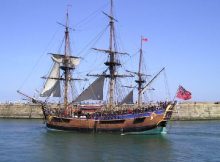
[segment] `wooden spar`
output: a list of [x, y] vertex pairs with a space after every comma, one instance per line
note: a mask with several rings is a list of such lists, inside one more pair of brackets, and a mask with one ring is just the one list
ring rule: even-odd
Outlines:
[[67, 68], [69, 59], [68, 58], [69, 53], [70, 51], [69, 46], [70, 46], [69, 42], [70, 44], [69, 39], [69, 34], [68, 19], [68, 9], [66, 15], [66, 20], [65, 35], [65, 47], [64, 56], [65, 54], [64, 60], [64, 64], [65, 68], [63, 69], [64, 71], [64, 78], [65, 76], [64, 81], [64, 107], [66, 110], [68, 103], [68, 86], [69, 82], [70, 70], [71, 69]]
[[[57, 53], [47, 53], [54, 56], [56, 56], [63, 57], [64, 55]], [[69, 55], [65, 56], [69, 59], [70, 58], [82, 59], [82, 57], [78, 57]]]
[[102, 52], [107, 53], [109, 56], [109, 60], [105, 62], [105, 65], [108, 66], [109, 74], [93, 75], [89, 74], [88, 76], [104, 76], [107, 78], [109, 78], [109, 88], [108, 93], [109, 91], [109, 96], [108, 100], [109, 102], [107, 108], [111, 110], [113, 108], [114, 104], [114, 95], [116, 78], [119, 77], [133, 77], [133, 75], [120, 75], [116, 74], [116, 66], [120, 66], [122, 64], [116, 59], [116, 55], [119, 54], [124, 55], [128, 55], [127, 53], [117, 52], [116, 50], [115, 43], [115, 37], [114, 22], [117, 21], [113, 16], [113, 0], [111, 0], [110, 14], [109, 15], [105, 13], [104, 13], [109, 19], [109, 24], [110, 28], [109, 32], [109, 49], [103, 49], [91, 48], [100, 52]]
[[44, 104], [46, 103], [42, 101], [41, 101], [29, 96], [26, 94], [25, 94], [22, 92], [18, 90], [17, 89], [17, 93], [21, 94], [22, 95], [31, 100], [31, 102], [35, 103]]
[[140, 108], [142, 104], [142, 93], [141, 93], [143, 88], [142, 88], [143, 86], [142, 85], [147, 81], [143, 80], [143, 78], [141, 77], [146, 76], [151, 76], [149, 75], [144, 74], [141, 72], [143, 57], [143, 53], [142, 48], [143, 38], [141, 35], [141, 45], [140, 49], [139, 62], [138, 72], [135, 72], [127, 71], [132, 73], [136, 75], [137, 75], [138, 79], [134, 81], [139, 85], [137, 86], [138, 92], [138, 107]]
[[[147, 90], [147, 88], [153, 81], [153, 80], [157, 78], [157, 77], [160, 73], [160, 72], [164, 70], [164, 68], [150, 81], [143, 89], [143, 85], [146, 81], [141, 77], [145, 76], [149, 76], [151, 75], [147, 75], [141, 72], [143, 57], [143, 51], [142, 49], [143, 45], [143, 41], [144, 39], [141, 35], [141, 45], [140, 49], [139, 62], [138, 72], [136, 72], [128, 71], [128, 70], [126, 71], [134, 74], [137, 75], [138, 79], [134, 81], [137, 83], [138, 95], [138, 107], [140, 108], [142, 105], [142, 95], [145, 90]], [[155, 90], [153, 89], [148, 89], [151, 90]]]
[[145, 87], [142, 88], [141, 93], [142, 93], [147, 90], [147, 88], [159, 75], [164, 69], [165, 71], [165, 67], [163, 68], [150, 80], [145, 86]]
[[142, 94], [141, 93], [143, 80], [142, 79], [141, 71], [142, 63], [142, 53], [143, 55], [142, 50], [142, 39], [143, 39], [141, 35], [141, 42], [140, 55], [139, 62], [138, 77], [138, 81], [136, 81], [138, 84], [138, 107], [141, 107], [142, 101]]
[[128, 53], [124, 53], [116, 51], [111, 50], [113, 51], [103, 49], [91, 48], [94, 50], [107, 53], [110, 54], [108, 53], [112, 52], [116, 54], [126, 55], [130, 55]]
[[[117, 54], [127, 54], [125, 53], [120, 53], [113, 50], [115, 50], [113, 46], [115, 42], [114, 41], [115, 37], [114, 39], [115, 32], [114, 34], [114, 22], [115, 20], [113, 16], [113, 0], [111, 0], [110, 15], [104, 13], [109, 19], [110, 32], [109, 39], [109, 49], [107, 50], [100, 49], [94, 48], [93, 49], [98, 51], [108, 53], [110, 58], [109, 61], [105, 62], [105, 65], [108, 66], [109, 72], [111, 74], [106, 75], [105, 73], [104, 76], [109, 78], [109, 105], [107, 107], [108, 109], [112, 109], [114, 105], [114, 93], [115, 81], [116, 77], [119, 77], [119, 75], [116, 75], [116, 66], [120, 66], [121, 64], [115, 60], [116, 53]], [[97, 76], [99, 76], [98, 74]], [[121, 76], [122, 78], [122, 75]]]
[[[53, 77], [46, 77], [44, 76], [40, 78], [45, 79], [49, 79], [60, 80], [65, 81], [66, 79], [61, 77], [57, 78]], [[73, 80], [78, 81], [88, 81], [88, 79], [84, 78], [86, 79], [78, 78], [71, 78], [70, 76], [69, 81], [75, 81]]]
[[[113, 42], [114, 27], [113, 10], [113, 0], [111, 0], [110, 17], [109, 16], [110, 20], [109, 24], [110, 26], [110, 46], [109, 44], [110, 63], [116, 62], [115, 61], [115, 53], [111, 51], [113, 51]], [[110, 91], [109, 100], [109, 108], [112, 109], [113, 105], [114, 98], [114, 94], [115, 78], [114, 76], [115, 72], [115, 66], [113, 64], [109, 64], [110, 78], [110, 88], [109, 93]]]
[[125, 70], [128, 72], [136, 75], [140, 74], [142, 76], [146, 76], [147, 77], [152, 75], [148, 75], [143, 73], [134, 72], [129, 70]]
[[[52, 59], [54, 63], [54, 65], [58, 64], [57, 68], [55, 69], [57, 74], [59, 71], [59, 74], [53, 75], [49, 75], [49, 77], [42, 77], [43, 79], [58, 80], [63, 81], [64, 83], [64, 108], [66, 109], [68, 105], [68, 96], [69, 82], [75, 80], [79, 80], [77, 81], [84, 80], [86, 79], [76, 78], [72, 78], [71, 75], [71, 70], [73, 70], [75, 69], [75, 65], [78, 65], [79, 63], [79, 59], [80, 57], [71, 56], [70, 42], [69, 33], [69, 18], [68, 11], [67, 9], [66, 16], [66, 25], [61, 25], [65, 27], [64, 34], [65, 32], [65, 39], [64, 54], [50, 53], [48, 53], [52, 55]], [[45, 91], [44, 92], [41, 97], [49, 97], [51, 96], [56, 97], [60, 97], [60, 81], [52, 84], [54, 84], [54, 85]], [[37, 100], [26, 95], [25, 95], [19, 91], [17, 92], [32, 100], [32, 102], [37, 103], [44, 103], [42, 102]], [[64, 75], [61, 78], [60, 74], [60, 70], [63, 70]], [[54, 93], [59, 93], [59, 95], [55, 95], [51, 94], [56, 90], [59, 91]], [[58, 82], [59, 87], [59, 88], [54, 87], [55, 84], [57, 84]], [[49, 91], [48, 93], [46, 92]]]
[[[74, 70], [75, 68], [75, 66], [72, 66], [71, 63], [71, 59], [74, 58], [81, 58], [79, 57], [71, 56], [70, 42], [69, 33], [69, 29], [72, 29], [69, 26], [69, 19], [68, 10], [67, 8], [66, 17], [66, 23], [65, 25], [61, 25], [65, 27], [65, 40], [64, 55], [49, 53], [55, 56], [63, 56], [63, 60], [62, 64], [64, 64], [60, 67], [64, 72], [64, 78], [59, 78], [59, 80], [63, 80], [64, 82], [64, 106], [65, 110], [67, 108], [69, 104], [68, 103], [68, 95], [69, 85], [70, 81], [76, 80], [80, 81], [81, 80], [85, 80], [87, 79], [76, 78], [72, 78], [71, 75], [71, 70]], [[56, 79], [55, 77], [54, 79]]]

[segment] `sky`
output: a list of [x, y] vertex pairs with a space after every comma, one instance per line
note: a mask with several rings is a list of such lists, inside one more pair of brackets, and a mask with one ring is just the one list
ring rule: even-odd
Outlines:
[[[114, 0], [114, 9], [115, 17], [118, 21], [116, 24], [116, 29], [119, 45], [119, 49], [130, 54], [127, 59], [123, 60], [124, 66], [130, 70], [137, 67], [137, 59], [135, 56], [140, 46], [140, 36], [148, 37], [148, 41], [143, 45], [145, 64], [146, 64], [148, 73], [155, 74], [163, 67], [166, 67], [166, 80], [168, 84], [170, 95], [174, 96], [179, 85], [181, 85], [192, 93], [192, 99], [189, 101], [209, 101], [211, 102], [220, 101], [220, 17], [220, 0], [130, 0]], [[108, 42], [107, 33], [103, 34], [103, 38], [96, 42], [97, 35], [102, 32], [108, 24], [108, 20], [102, 11], [109, 12], [109, 0], [103, 0], [17, 0], [0, 0], [0, 58], [1, 62], [0, 67], [1, 80], [0, 89], [0, 102], [16, 101], [22, 98], [16, 91], [21, 90], [30, 95], [33, 96], [35, 90], [40, 88], [43, 84], [41, 77], [48, 73], [51, 63], [49, 52], [58, 52], [63, 38], [63, 27], [56, 22], [65, 23], [65, 14], [68, 4], [69, 6], [70, 26], [75, 30], [71, 32], [71, 39], [72, 51], [75, 56], [84, 57], [76, 73], [82, 76], [87, 73], [97, 73], [104, 69], [103, 63], [106, 59], [106, 55], [92, 52], [91, 47], [108, 48]]]

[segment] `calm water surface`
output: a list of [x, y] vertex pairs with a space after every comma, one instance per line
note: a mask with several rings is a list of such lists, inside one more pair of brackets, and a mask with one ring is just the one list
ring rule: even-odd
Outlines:
[[56, 132], [47, 130], [40, 120], [32, 120], [0, 119], [0, 162], [73, 162], [77, 161], [94, 162], [104, 161], [111, 162], [147, 161], [160, 162], [185, 162], [189, 161], [196, 162], [220, 162], [220, 121], [209, 121], [177, 122], [172, 121], [168, 127], [168, 133], [164, 135], [124, 135], [124, 136], [117, 134], [91, 134], [67, 132]]

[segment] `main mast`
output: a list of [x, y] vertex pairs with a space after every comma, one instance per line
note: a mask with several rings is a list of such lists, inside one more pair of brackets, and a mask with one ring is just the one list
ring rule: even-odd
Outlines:
[[114, 98], [115, 86], [116, 78], [119, 77], [133, 77], [130, 75], [118, 75], [116, 72], [116, 67], [121, 65], [119, 61], [116, 59], [116, 55], [119, 54], [128, 54], [126, 53], [118, 52], [115, 45], [115, 37], [114, 22], [117, 21], [113, 16], [113, 0], [111, 0], [110, 14], [103, 13], [109, 18], [110, 33], [109, 42], [109, 50], [103, 49], [92, 48], [95, 50], [106, 53], [110, 56], [109, 57], [108, 61], [105, 62], [105, 65], [108, 66], [109, 72], [109, 74], [95, 75], [89, 75], [92, 76], [104, 76], [110, 80], [109, 83], [109, 96], [108, 100], [109, 102], [107, 108], [111, 110], [114, 106]]
[[65, 68], [63, 68], [64, 72], [65, 79], [64, 82], [64, 108], [66, 108], [68, 103], [68, 87], [70, 75], [70, 70], [67, 65], [68, 65], [68, 61], [69, 61], [68, 57], [70, 50], [69, 34], [68, 19], [68, 9], [66, 15], [66, 20], [65, 35], [65, 42], [64, 57], [64, 64]]
[[110, 21], [109, 23], [110, 27], [110, 43], [109, 48], [110, 62], [105, 62], [107, 63], [105, 64], [109, 66], [110, 76], [110, 86], [109, 84], [110, 88], [109, 93], [110, 93], [109, 98], [109, 108], [111, 109], [113, 107], [114, 103], [114, 93], [115, 77], [115, 53], [113, 51], [113, 43], [114, 39], [113, 41], [114, 33], [114, 26], [113, 9], [113, 0], [111, 0], [110, 17], [109, 15]]

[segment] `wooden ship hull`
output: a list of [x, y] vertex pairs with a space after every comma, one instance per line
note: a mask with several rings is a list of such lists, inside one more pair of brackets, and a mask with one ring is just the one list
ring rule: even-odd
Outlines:
[[46, 126], [51, 129], [68, 131], [87, 132], [95, 133], [106, 132], [112, 133], [114, 132], [124, 134], [135, 134], [162, 133], [167, 123], [170, 119], [172, 115], [173, 107], [174, 109], [175, 104], [169, 104], [165, 110], [160, 110], [152, 112], [148, 112], [136, 114], [130, 114], [118, 115], [109, 119], [101, 119], [95, 118], [91, 119], [78, 117], [60, 117], [52, 115], [46, 115]]
[[157, 115], [153, 120], [149, 117], [138, 118], [130, 119], [125, 119], [105, 120], [86, 119], [70, 118], [59, 117], [55, 117], [49, 116], [50, 120], [47, 121], [46, 124], [47, 127], [52, 129], [63, 130], [71, 131], [88, 132], [92, 132], [96, 133], [101, 132], [118, 132], [123, 133], [142, 132], [146, 132], [144, 131], [155, 129], [159, 127], [165, 127], [166, 123], [165, 122], [161, 123], [163, 119], [163, 115]]

